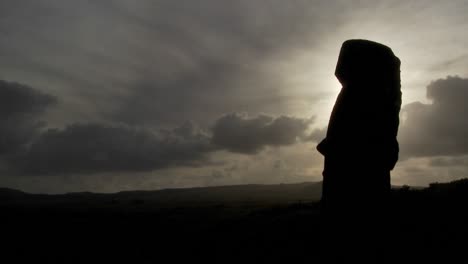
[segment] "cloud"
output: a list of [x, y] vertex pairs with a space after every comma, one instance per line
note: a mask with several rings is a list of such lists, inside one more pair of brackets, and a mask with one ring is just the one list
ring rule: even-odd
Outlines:
[[284, 116], [276, 117], [261, 115], [251, 118], [244, 114], [226, 114], [214, 122], [211, 135], [197, 127], [193, 122], [187, 122], [180, 126], [173, 129], [161, 129], [156, 131], [123, 124], [89, 123], [77, 123], [71, 124], [62, 129], [48, 129], [33, 141], [23, 155], [16, 158], [12, 163], [17, 172], [25, 174], [55, 175], [62, 174], [75, 174], [109, 172], [139, 172], [159, 170], [168, 168], [208, 166], [212, 163], [210, 154], [222, 150], [244, 154], [256, 154], [268, 146], [280, 147], [290, 145], [307, 138], [306, 131], [314, 118], [304, 119]]
[[169, 168], [207, 166], [211, 164], [210, 154], [222, 150], [245, 154], [256, 154], [267, 146], [281, 146], [292, 145], [300, 139], [307, 140], [306, 131], [313, 120], [284, 116], [275, 117], [267, 115], [250, 117], [245, 114], [227, 114], [214, 121], [211, 132], [204, 131], [192, 122], [186, 122], [172, 129], [154, 129], [121, 123], [103, 122], [70, 123], [63, 128], [46, 128], [46, 123], [39, 120], [42, 114], [58, 101], [55, 97], [41, 92], [26, 85], [4, 81], [0, 81], [0, 130], [2, 137], [0, 143], [2, 171], [6, 168], [9, 173], [29, 175], [93, 174], [103, 172], [146, 172]]
[[331, 16], [337, 11], [350, 10], [347, 3], [320, 3], [305, 1], [288, 2], [276, 0], [266, 2], [259, 0], [221, 1], [212, 0], [188, 1], [134, 1], [78, 2], [69, 0], [49, 2], [41, 2], [28, 0], [7, 4], [0, 4], [0, 17], [2, 34], [6, 36], [0, 43], [2, 57], [0, 68], [10, 79], [33, 80], [37, 83], [44, 84], [66, 103], [60, 104], [54, 111], [50, 123], [62, 125], [71, 120], [75, 122], [108, 121], [132, 125], [175, 126], [183, 120], [193, 120], [205, 126], [221, 114], [237, 111], [244, 111], [252, 113], [266, 112], [278, 115], [288, 111], [289, 105], [298, 105], [305, 98], [289, 92], [298, 85], [288, 80], [289, 71], [296, 71], [288, 64], [295, 64], [289, 56], [300, 51], [314, 49], [324, 35], [330, 33], [327, 27], [336, 28], [345, 20], [342, 16]]
[[451, 157], [447, 156], [439, 157], [435, 157], [430, 160], [429, 165], [435, 167], [454, 167], [459, 166], [466, 167], [468, 171], [468, 156], [463, 156]]
[[468, 54], [464, 53], [466, 54], [459, 55], [454, 58], [448, 59], [445, 60], [429, 68], [430, 71], [438, 72], [439, 71], [443, 71], [448, 69], [452, 69], [456, 67], [456, 66], [460, 66], [464, 67], [463, 63], [464, 64], [466, 64], [468, 61]]
[[[203, 124], [207, 120], [212, 120], [223, 113], [235, 111], [281, 113], [287, 103], [282, 92], [287, 85], [283, 76], [274, 74], [266, 69], [274, 56], [279, 56], [284, 52], [301, 45], [312, 47], [310, 35], [317, 32], [312, 13], [316, 12], [309, 4], [301, 2], [293, 4], [277, 1], [267, 4], [262, 1], [237, 1], [233, 2], [206, 0], [194, 2], [184, 2], [181, 9], [181, 1], [171, 1], [156, 5], [146, 2], [126, 6], [116, 5], [115, 8], [126, 14], [132, 26], [155, 37], [135, 36], [143, 39], [148, 43], [157, 39], [159, 43], [149, 47], [144, 42], [142, 53], [147, 52], [152, 59], [142, 58], [142, 61], [148, 64], [147, 70], [131, 83], [132, 87], [127, 97], [123, 98], [119, 105], [108, 117], [114, 120], [133, 124], [155, 122], [167, 124], [188, 116], [192, 119]], [[173, 108], [174, 103], [179, 107]], [[155, 66], [154, 61], [160, 64]], [[154, 13], [146, 11], [151, 9]]]
[[0, 156], [17, 152], [23, 147], [35, 136], [39, 133], [43, 124], [40, 120], [41, 114], [45, 111], [47, 107], [55, 103], [56, 101], [55, 97], [41, 92], [26, 85], [17, 83], [0, 80]]
[[213, 150], [207, 135], [190, 123], [185, 124], [172, 130], [159, 131], [156, 133], [146, 129], [141, 129], [124, 125], [88, 123], [90, 124], [72, 124], [63, 129], [50, 129], [45, 132], [35, 141], [31, 145], [26, 155], [17, 161], [16, 167], [21, 169], [23, 173], [34, 174], [62, 174], [131, 171], [148, 171], [170, 167], [185, 166], [196, 166], [209, 164], [206, 154]]
[[433, 101], [431, 104], [424, 104], [420, 102], [414, 102], [403, 107], [402, 112], [404, 121], [400, 128], [399, 138], [402, 155], [404, 157], [445, 156], [456, 156], [468, 154], [468, 118], [468, 104], [465, 102], [468, 97], [468, 79], [463, 78], [456, 76], [449, 76], [444, 79], [439, 79], [430, 83], [427, 87], [427, 98]]
[[236, 153], [253, 154], [258, 152], [267, 146], [284, 146], [294, 144], [300, 139], [306, 137], [305, 133], [310, 124], [313, 122], [313, 118], [309, 119], [304, 119], [286, 116], [274, 117], [266, 115], [260, 115], [256, 117], [250, 117], [244, 114], [232, 113], [223, 116], [216, 121], [212, 129], [213, 132], [212, 143], [219, 147]]
[[307, 141], [311, 141], [319, 143], [320, 142], [326, 137], [327, 129], [327, 127], [323, 127], [325, 128], [318, 129], [314, 129], [305, 139]]

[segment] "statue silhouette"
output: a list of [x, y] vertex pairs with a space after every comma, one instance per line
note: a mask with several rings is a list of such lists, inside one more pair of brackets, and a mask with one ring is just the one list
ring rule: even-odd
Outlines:
[[401, 102], [400, 61], [394, 54], [390, 48], [382, 44], [366, 40], [346, 40], [341, 47], [335, 74], [342, 86], [331, 115], [326, 136], [317, 147], [318, 151], [325, 156], [323, 179], [322, 205], [326, 208], [346, 208], [351, 205], [375, 205], [385, 202], [390, 191], [390, 172], [394, 167], [398, 159], [399, 146], [397, 140]]

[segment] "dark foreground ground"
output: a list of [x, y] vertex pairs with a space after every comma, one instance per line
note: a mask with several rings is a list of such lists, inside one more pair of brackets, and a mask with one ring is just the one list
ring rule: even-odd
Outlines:
[[0, 190], [1, 230], [1, 263], [180, 263], [272, 263], [348, 263], [352, 260], [366, 260], [370, 263], [468, 263], [468, 179], [446, 184], [434, 184], [429, 188], [418, 190], [400, 188], [393, 190], [391, 203], [384, 220], [375, 220], [369, 212], [364, 218], [352, 210], [331, 220], [321, 213], [319, 204], [313, 201], [319, 196], [320, 184], [306, 184], [267, 186], [246, 186], [175, 190], [156, 192], [130, 192], [114, 194], [100, 194], [82, 193], [63, 195], [31, 195], [8, 189]]

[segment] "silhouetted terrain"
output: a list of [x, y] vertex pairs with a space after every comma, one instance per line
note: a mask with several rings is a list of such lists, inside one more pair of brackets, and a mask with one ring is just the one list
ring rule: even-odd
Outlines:
[[[114, 262], [139, 263], [168, 263], [164, 259], [226, 263], [271, 262], [294, 263], [319, 263], [325, 260], [323, 239], [329, 234], [324, 229], [326, 222], [317, 201], [320, 196], [321, 183], [302, 183], [298, 184], [233, 186], [149, 191], [123, 192], [112, 194], [76, 193], [61, 195], [45, 195], [29, 194], [9, 189], [0, 189], [0, 209], [2, 213], [2, 239], [6, 245], [2, 247], [2, 258], [15, 260], [3, 263], [18, 263], [24, 261], [40, 263], [110, 263]], [[447, 183], [435, 184], [423, 189], [404, 187], [394, 188], [386, 222], [380, 226], [385, 234], [370, 243], [385, 245], [380, 263], [396, 263], [405, 261], [451, 263], [467, 263], [468, 257], [465, 252], [468, 244], [468, 179]], [[359, 229], [355, 227], [352, 248], [357, 248], [360, 242]], [[352, 222], [345, 216], [337, 221], [347, 228], [353, 229]], [[351, 209], [349, 218], [354, 217]], [[364, 247], [361, 253], [367, 253]]]
[[211, 187], [204, 187], [180, 189], [169, 189], [154, 191], [124, 191], [116, 193], [107, 194], [86, 192], [72, 193], [61, 195], [29, 194], [16, 190], [4, 188], [0, 188], [0, 197], [5, 203], [0, 202], [4, 205], [10, 204], [19, 205], [27, 207], [50, 207], [59, 206], [66, 204], [68, 209], [77, 209], [81, 208], [92, 209], [120, 209], [124, 207], [130, 210], [152, 209], [172, 207], [184, 207], [220, 205], [227, 203], [231, 205], [235, 204], [252, 205], [282, 204], [296, 202], [313, 202], [320, 199], [321, 191], [321, 183], [298, 183], [296, 184], [258, 185], [254, 184], [248, 185], [223, 186]]

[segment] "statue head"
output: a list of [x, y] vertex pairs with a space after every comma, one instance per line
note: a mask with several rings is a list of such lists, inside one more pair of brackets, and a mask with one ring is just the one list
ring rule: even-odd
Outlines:
[[400, 84], [400, 61], [389, 47], [379, 43], [367, 40], [358, 39], [346, 40], [342, 45], [335, 72], [335, 75], [343, 86], [356, 85], [364, 86], [373, 85], [382, 85], [386, 83], [396, 85], [396, 83]]

